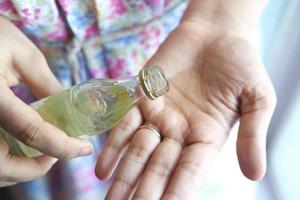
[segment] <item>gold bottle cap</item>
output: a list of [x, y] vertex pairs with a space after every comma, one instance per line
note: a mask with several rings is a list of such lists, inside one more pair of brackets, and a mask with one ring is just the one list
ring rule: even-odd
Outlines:
[[146, 67], [142, 69], [139, 73], [139, 79], [142, 87], [147, 97], [153, 100], [161, 96], [167, 92], [169, 91], [169, 82], [163, 69], [157, 66], [153, 66], [149, 67]]

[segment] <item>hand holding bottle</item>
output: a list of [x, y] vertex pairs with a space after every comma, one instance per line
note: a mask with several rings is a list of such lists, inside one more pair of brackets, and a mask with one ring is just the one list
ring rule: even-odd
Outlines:
[[0, 112], [0, 127], [26, 144], [44, 153], [53, 157], [51, 157], [45, 155], [34, 158], [29, 158], [13, 156], [9, 155], [9, 150], [7, 144], [0, 138], [0, 187], [10, 185], [17, 182], [26, 181], [41, 176], [47, 172], [57, 159], [53, 158], [69, 159], [74, 157], [87, 155], [92, 152], [92, 145], [88, 142], [73, 138], [67, 137], [64, 132], [44, 121], [42, 119], [34, 109], [24, 103], [13, 94], [9, 87], [14, 86], [21, 82], [25, 83], [39, 99], [59, 92], [63, 89], [62, 88], [49, 69], [45, 60], [41, 53], [14, 25], [0, 17]]
[[[117, 167], [115, 178], [106, 199], [127, 199], [132, 195], [134, 199], [192, 199], [201, 184], [205, 183], [205, 177], [209, 174], [211, 165], [222, 148], [234, 123], [240, 121], [237, 143], [237, 151], [240, 167], [245, 176], [255, 181], [262, 178], [266, 169], [266, 157], [265, 146], [267, 129], [276, 103], [276, 96], [271, 83], [263, 67], [257, 51], [251, 39], [259, 15], [252, 17], [263, 9], [262, 1], [248, 1], [242, 2], [234, 0], [222, 1], [203, 1], [193, 0], [190, 5], [183, 20], [179, 26], [165, 41], [147, 65], [158, 65], [164, 68], [170, 78], [170, 92], [164, 97], [153, 102], [147, 101], [138, 108], [129, 113], [122, 123], [111, 131], [104, 148], [99, 157], [96, 169], [96, 173], [100, 179], [108, 179]], [[156, 128], [162, 137], [162, 142], [155, 132], [152, 128], [145, 128], [142, 123], [147, 123]]]

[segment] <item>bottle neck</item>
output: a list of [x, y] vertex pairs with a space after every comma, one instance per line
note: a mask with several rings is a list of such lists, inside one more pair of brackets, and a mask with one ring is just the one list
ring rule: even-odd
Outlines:
[[[148, 97], [145, 92], [145, 91], [140, 83], [140, 81], [136, 88], [134, 95], [134, 104], [136, 104], [146, 99], [148, 99]], [[138, 79], [138, 75], [136, 78]]]
[[147, 96], [144, 89], [143, 88], [140, 81], [139, 76], [135, 76], [128, 80], [124, 80], [124, 82], [119, 82], [119, 84], [123, 85], [128, 88], [129, 91], [128, 92], [131, 97], [132, 95], [133, 100], [133, 104], [136, 104], [143, 100], [147, 99]]
[[161, 67], [156, 66], [152, 66], [150, 67], [146, 67], [141, 70], [140, 71], [138, 77], [139, 75], [139, 80], [140, 84], [142, 87], [145, 94], [149, 99], [153, 100], [163, 95], [164, 94], [169, 91], [169, 83], [167, 78], [164, 72]]
[[152, 66], [150, 67], [146, 67], [141, 70], [140, 70], [139, 74], [128, 81], [126, 81], [126, 84], [128, 88], [134, 88], [133, 93], [133, 103], [135, 104], [146, 98], [153, 100], [161, 96], [167, 92], [168, 92], [169, 88], [169, 83], [164, 72], [160, 67], [156, 66]]

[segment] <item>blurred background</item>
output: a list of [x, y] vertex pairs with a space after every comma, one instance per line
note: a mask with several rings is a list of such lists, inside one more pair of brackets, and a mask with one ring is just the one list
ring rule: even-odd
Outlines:
[[278, 104], [269, 129], [267, 151], [268, 149], [268, 159], [269, 165], [267, 174], [263, 181], [259, 185], [257, 199], [262, 200], [293, 200], [300, 199], [300, 150], [299, 146], [300, 136], [300, 47], [300, 28], [299, 24], [300, 16], [300, 0], [271, 0], [269, 5], [263, 16], [261, 25], [262, 35], [262, 54], [265, 65], [274, 85], [278, 99]]
[[[264, 63], [276, 90], [278, 99], [278, 104], [269, 130], [267, 147], [268, 155], [268, 170], [264, 179], [260, 183], [255, 183], [248, 180], [240, 173], [235, 154], [231, 152], [235, 150], [235, 145], [230, 145], [235, 142], [234, 136], [226, 147], [227, 149], [219, 160], [220, 164], [209, 184], [200, 193], [199, 198], [204, 199], [225, 200], [223, 199], [264, 200], [296, 200], [300, 199], [300, 132], [300, 46], [300, 0], [270, 0], [269, 4], [263, 15], [261, 22], [261, 39], [262, 45], [261, 52]], [[0, 200], [10, 200], [8, 191], [4, 189], [0, 189]], [[103, 196], [105, 191], [101, 191], [104, 193], [99, 195], [99, 199]]]

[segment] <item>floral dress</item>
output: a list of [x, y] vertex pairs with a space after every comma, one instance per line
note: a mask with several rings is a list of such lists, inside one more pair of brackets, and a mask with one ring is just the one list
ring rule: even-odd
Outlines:
[[[135, 75], [138, 71], [157, 49], [160, 44], [177, 25], [185, 9], [187, 1], [183, 0], [0, 0], [0, 15], [10, 20], [21, 30], [38, 46], [45, 56], [52, 71], [63, 86], [67, 88], [82, 81], [93, 78], [123, 78]], [[44, 200], [53, 199], [62, 200], [66, 199], [83, 200], [103, 199], [110, 181], [100, 181], [95, 177], [94, 170], [96, 159], [105, 139], [105, 135], [92, 139], [96, 150], [93, 155], [64, 162], [59, 162], [46, 176], [36, 180], [21, 184], [11, 188], [17, 199]], [[23, 84], [12, 89], [18, 97], [29, 103], [35, 100], [33, 96]]]

